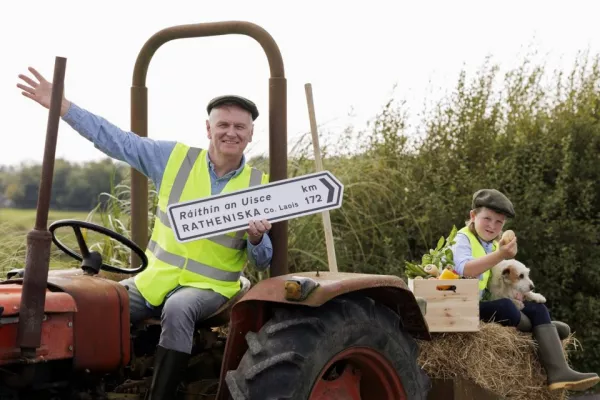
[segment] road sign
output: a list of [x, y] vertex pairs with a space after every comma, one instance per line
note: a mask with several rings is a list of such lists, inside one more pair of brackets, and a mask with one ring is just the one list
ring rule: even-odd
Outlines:
[[328, 170], [316, 173], [300, 176], [225, 194], [173, 204], [167, 207], [167, 213], [176, 238], [180, 242], [187, 242], [247, 229], [250, 220], [259, 220], [266, 219], [271, 223], [300, 217], [341, 207], [343, 194], [343, 186]]

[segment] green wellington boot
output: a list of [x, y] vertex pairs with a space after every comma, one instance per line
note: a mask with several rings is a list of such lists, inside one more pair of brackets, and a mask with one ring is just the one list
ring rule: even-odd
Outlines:
[[533, 327], [533, 335], [539, 346], [539, 359], [547, 374], [549, 389], [552, 390], [564, 389], [574, 391], [585, 391], [598, 383], [600, 379], [596, 373], [582, 373], [572, 370], [567, 363], [563, 353], [562, 343], [559, 337], [557, 329], [554, 324], [545, 324]]

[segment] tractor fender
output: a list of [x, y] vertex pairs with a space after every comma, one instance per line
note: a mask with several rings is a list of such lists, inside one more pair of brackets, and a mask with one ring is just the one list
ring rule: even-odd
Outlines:
[[[402, 321], [401, 328], [417, 339], [432, 340], [427, 324], [415, 297], [402, 279], [396, 276], [333, 272], [303, 272], [278, 276], [261, 281], [251, 288], [231, 309], [229, 330], [222, 365], [218, 399], [226, 399], [229, 393], [224, 381], [224, 377], [227, 371], [236, 369], [248, 348], [245, 336], [249, 331], [258, 332], [270, 317], [271, 309], [277, 305], [286, 304], [295, 306], [318, 307], [339, 296], [352, 293], [369, 297], [377, 302], [385, 305], [400, 316]], [[299, 281], [305, 293], [295, 299], [291, 299], [289, 285], [298, 287]]]

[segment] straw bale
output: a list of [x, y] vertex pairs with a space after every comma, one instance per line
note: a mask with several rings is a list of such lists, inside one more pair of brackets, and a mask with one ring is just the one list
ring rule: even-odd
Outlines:
[[[421, 349], [419, 363], [431, 378], [448, 379], [459, 377], [469, 380], [492, 392], [508, 399], [531, 400], [563, 400], [569, 398], [565, 391], [548, 391], [546, 383], [546, 375], [537, 357], [537, 346], [530, 333], [522, 333], [511, 327], [504, 327], [496, 323], [482, 323], [480, 332], [458, 333], [432, 333], [433, 341], [419, 341]], [[572, 335], [563, 341], [564, 351], [568, 358], [568, 351], [579, 346], [577, 341]]]

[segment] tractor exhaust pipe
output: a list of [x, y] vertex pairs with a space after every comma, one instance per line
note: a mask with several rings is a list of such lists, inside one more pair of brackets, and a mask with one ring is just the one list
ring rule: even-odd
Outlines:
[[27, 235], [27, 249], [25, 270], [19, 316], [17, 339], [17, 344], [21, 349], [22, 359], [35, 359], [36, 351], [41, 346], [41, 327], [44, 314], [51, 244], [51, 234], [47, 228], [54, 168], [58, 129], [60, 118], [60, 111], [64, 88], [64, 79], [66, 67], [66, 58], [56, 57], [55, 62], [52, 93], [48, 119], [41, 180], [38, 197], [35, 226]]

